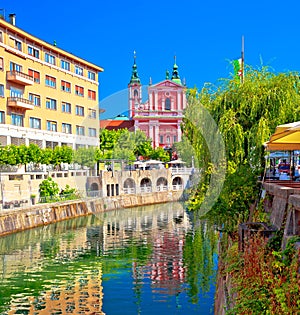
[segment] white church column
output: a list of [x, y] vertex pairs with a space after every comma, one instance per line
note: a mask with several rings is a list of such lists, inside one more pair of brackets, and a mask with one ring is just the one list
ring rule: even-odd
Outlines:
[[149, 130], [149, 138], [152, 139], [152, 147], [154, 144], [155, 139], [154, 137], [153, 128], [154, 126], [152, 121], [149, 121], [149, 128], [148, 126]]
[[158, 110], [158, 96], [157, 91], [155, 91], [154, 104], [154, 110]]
[[153, 96], [152, 91], [149, 95], [149, 109], [152, 109], [153, 103]]
[[177, 141], [180, 142], [181, 140], [181, 133], [180, 122], [178, 122], [177, 125]]
[[181, 97], [181, 93], [177, 92], [177, 110], [182, 110]]
[[155, 146], [158, 147], [159, 145], [159, 123], [158, 121], [155, 125]]

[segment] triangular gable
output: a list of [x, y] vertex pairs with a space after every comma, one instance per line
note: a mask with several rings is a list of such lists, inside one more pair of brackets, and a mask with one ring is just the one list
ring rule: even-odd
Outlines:
[[172, 81], [173, 80], [166, 80], [162, 81], [156, 84], [151, 85], [150, 88], [153, 87], [178, 87], [183, 88], [185, 87], [181, 85]]

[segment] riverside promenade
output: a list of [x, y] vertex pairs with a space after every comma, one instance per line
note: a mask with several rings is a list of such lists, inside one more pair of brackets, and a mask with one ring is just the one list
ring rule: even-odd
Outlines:
[[[99, 175], [90, 177], [86, 170], [68, 171], [8, 173], [1, 176], [1, 185], [2, 197], [0, 215], [0, 236], [76, 217], [90, 215], [105, 211], [139, 206], [185, 200], [187, 196], [184, 192], [196, 183], [198, 174], [194, 169], [185, 168], [170, 168], [147, 170], [117, 171], [100, 171]], [[67, 184], [72, 187], [76, 187], [80, 198], [75, 200], [63, 201], [51, 203], [41, 203], [42, 199], [38, 198], [33, 202], [31, 196], [38, 193], [38, 185], [49, 176], [58, 184], [61, 190]], [[17, 185], [17, 191], [12, 192]]]

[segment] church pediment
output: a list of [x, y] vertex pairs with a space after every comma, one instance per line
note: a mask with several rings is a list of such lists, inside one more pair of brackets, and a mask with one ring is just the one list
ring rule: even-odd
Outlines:
[[170, 87], [183, 88], [183, 86], [174, 82], [171, 80], [165, 80], [156, 84], [152, 85], [152, 87]]

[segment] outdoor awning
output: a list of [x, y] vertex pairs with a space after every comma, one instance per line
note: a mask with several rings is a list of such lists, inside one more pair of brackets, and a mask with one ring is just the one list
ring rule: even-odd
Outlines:
[[292, 123], [277, 126], [274, 134], [271, 136], [269, 141], [265, 143], [265, 146], [267, 150], [272, 151], [289, 151], [300, 150], [300, 121]]
[[166, 163], [169, 164], [185, 164], [187, 163], [179, 159], [175, 160], [172, 160]]

